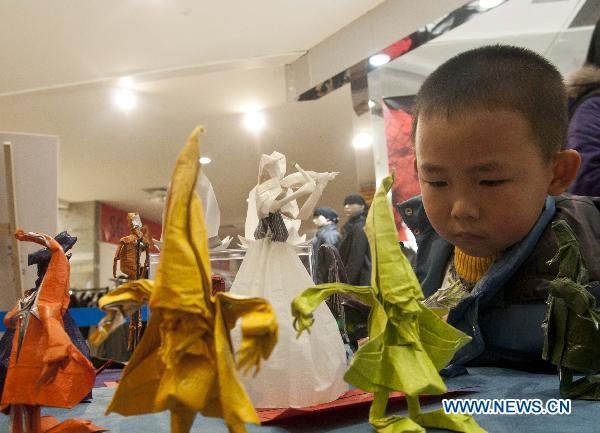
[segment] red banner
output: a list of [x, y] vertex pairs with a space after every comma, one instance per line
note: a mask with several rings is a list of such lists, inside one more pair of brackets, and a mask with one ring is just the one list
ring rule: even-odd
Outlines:
[[395, 170], [396, 177], [392, 190], [392, 201], [394, 209], [394, 215], [399, 235], [399, 240], [407, 240], [405, 230], [402, 226], [402, 221], [395, 205], [421, 193], [414, 166], [414, 151], [411, 137], [412, 123], [411, 107], [415, 96], [385, 98], [383, 104], [383, 113], [388, 153], [388, 162], [390, 171]]
[[[100, 211], [100, 241], [109, 243], [118, 244], [121, 238], [130, 234], [131, 233], [127, 219], [127, 213], [129, 212], [102, 203]], [[145, 218], [141, 215], [142, 224], [148, 226], [150, 236], [156, 239], [159, 239], [162, 232], [161, 225], [151, 220]]]

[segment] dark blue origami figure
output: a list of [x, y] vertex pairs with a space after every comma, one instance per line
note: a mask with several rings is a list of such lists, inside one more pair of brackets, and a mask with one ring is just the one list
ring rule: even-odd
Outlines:
[[[32, 291], [38, 290], [46, 272], [52, 254], [49, 249], [44, 248], [34, 253], [28, 255], [28, 266], [36, 265], [38, 278], [35, 282], [35, 287], [29, 290], [25, 293], [24, 297], [31, 295]], [[9, 361], [15, 329], [8, 329], [0, 340], [0, 399], [1, 399]], [[65, 331], [66, 331], [73, 343], [83, 355], [90, 359], [90, 353], [87, 344], [75, 322], [67, 310], [63, 317]], [[55, 239], [62, 247], [65, 253], [69, 251], [77, 241], [77, 237], [70, 236], [65, 230], [56, 236]], [[85, 399], [91, 399], [91, 392]], [[71, 254], [67, 254], [67, 258], [71, 258]]]

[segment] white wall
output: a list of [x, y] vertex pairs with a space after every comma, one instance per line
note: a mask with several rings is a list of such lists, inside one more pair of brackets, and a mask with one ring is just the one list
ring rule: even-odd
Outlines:
[[113, 277], [112, 273], [113, 263], [113, 259], [117, 246], [117, 245], [110, 243], [102, 242], [98, 241], [99, 263], [99, 287], [104, 287], [108, 286], [111, 287], [115, 284], [111, 280]]
[[[13, 163], [13, 180], [16, 194], [17, 224], [25, 230], [41, 232], [52, 235], [56, 235], [58, 206], [58, 151], [59, 141], [57, 136], [6, 133], [0, 132], [0, 144], [8, 142], [12, 143]], [[0, 241], [0, 311], [13, 306], [16, 300], [11, 266], [8, 256], [11, 239], [4, 235]], [[22, 284], [24, 289], [33, 287], [36, 277], [36, 268], [27, 266], [27, 255], [39, 249], [39, 245], [23, 241], [20, 245], [20, 260], [22, 275]], [[0, 160], [0, 223], [8, 223], [8, 210], [6, 190], [4, 156]]]

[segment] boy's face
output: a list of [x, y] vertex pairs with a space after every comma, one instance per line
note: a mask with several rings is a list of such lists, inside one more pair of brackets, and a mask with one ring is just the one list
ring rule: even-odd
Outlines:
[[483, 257], [499, 254], [523, 238], [535, 224], [542, 210], [553, 176], [553, 165], [544, 162], [537, 144], [531, 135], [529, 125], [519, 113], [508, 111], [473, 111], [447, 119], [441, 116], [419, 117], [415, 140], [416, 164], [425, 210], [433, 227], [440, 236], [469, 255]]

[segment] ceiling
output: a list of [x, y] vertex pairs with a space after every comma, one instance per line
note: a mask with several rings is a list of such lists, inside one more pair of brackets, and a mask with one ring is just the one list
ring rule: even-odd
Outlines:
[[[354, 150], [351, 146], [352, 118], [349, 89], [311, 103], [287, 103], [284, 66], [382, 2], [384, 0], [278, 0], [201, 2], [184, 0], [88, 0], [73, 6], [73, 1], [24, 1], [0, 2], [0, 65], [0, 130], [59, 135], [59, 198], [68, 202], [99, 200], [125, 209], [138, 210], [144, 216], [160, 221], [161, 205], [150, 201], [143, 189], [167, 186], [177, 153], [196, 124], [207, 127], [201, 151], [214, 161], [204, 169], [213, 183], [222, 210], [222, 225], [243, 225], [247, 193], [256, 182], [259, 154], [277, 149], [307, 169], [342, 172], [326, 191], [322, 202], [340, 208], [343, 197], [357, 188]], [[114, 90], [121, 76], [134, 77], [130, 88], [137, 96], [137, 108], [125, 113], [112, 104]], [[241, 114], [251, 107], [264, 110], [268, 120], [266, 130], [254, 135], [243, 128]]]
[[[200, 2], [188, 0], [89, 0], [75, 4], [71, 1], [8, 0], [0, 3], [0, 65], [0, 131], [52, 134], [60, 137], [59, 198], [68, 202], [100, 200], [160, 221], [161, 205], [150, 201], [143, 189], [167, 186], [177, 153], [191, 130], [199, 123], [206, 127], [201, 151], [213, 161], [203, 169], [212, 182], [221, 207], [222, 225], [230, 231], [243, 227], [247, 193], [255, 183], [260, 154], [278, 149], [306, 169], [341, 172], [326, 190], [321, 203], [341, 210], [342, 197], [358, 189], [357, 168], [373, 156], [351, 148], [354, 119], [349, 85], [319, 100], [299, 103], [286, 101], [285, 66], [385, 0], [277, 0]], [[565, 31], [571, 18], [583, 4], [583, 0], [513, 0], [395, 61], [387, 70], [391, 79], [387, 96], [412, 93], [428, 73], [451, 54], [486, 41], [502, 39], [530, 44], [574, 69], [585, 52], [591, 29]], [[134, 77], [129, 87], [137, 96], [137, 106], [128, 113], [117, 109], [112, 102], [113, 93], [122, 76]], [[264, 110], [268, 122], [261, 134], [250, 134], [242, 125], [242, 113], [252, 107]]]
[[[593, 27], [588, 23], [594, 23], [600, 16], [600, 0], [510, 0], [503, 5], [470, 20], [453, 30], [393, 61], [386, 65], [383, 72], [384, 96], [414, 95], [423, 81], [432, 71], [449, 58], [463, 51], [488, 44], [507, 44], [523, 46], [542, 54], [555, 64], [565, 77], [581, 66], [585, 59]], [[589, 17], [583, 21], [577, 12], [586, 10]]]
[[268, 0], [246, 1], [233, 0], [207, 1], [181, 0], [88, 0], [74, 3], [68, 0], [41, 1], [29, 0], [9, 0], [0, 2], [0, 13], [3, 23], [0, 30], [0, 94], [81, 83], [126, 75], [238, 61], [248, 59], [277, 56], [299, 55], [378, 5], [384, 0]]

